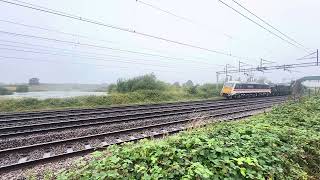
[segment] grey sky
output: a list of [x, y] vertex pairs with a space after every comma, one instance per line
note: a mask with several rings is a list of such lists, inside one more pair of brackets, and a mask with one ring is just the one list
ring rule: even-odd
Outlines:
[[[62, 40], [115, 48], [165, 56], [175, 57], [177, 59], [167, 59], [158, 57], [84, 46], [11, 36], [0, 33], [0, 56], [21, 58], [20, 59], [0, 58], [0, 82], [12, 83], [19, 82], [25, 82], [32, 77], [39, 77], [42, 82], [109, 83], [121, 77], [125, 78], [143, 74], [153, 72], [161, 79], [170, 82], [192, 80], [198, 83], [207, 82], [215, 82], [215, 72], [224, 68], [216, 64], [223, 65], [227, 63], [236, 65], [239, 59], [232, 58], [206, 51], [187, 47], [107, 28], [15, 6], [10, 5], [0, 2], [0, 31], [6, 31]], [[31, 3], [66, 12], [79, 16], [149, 34], [232, 54], [251, 59], [242, 61], [257, 66], [260, 58], [271, 60], [281, 64], [299, 62], [294, 59], [304, 56], [305, 52], [286, 43], [237, 14], [216, 0], [187, 1], [183, 0], [142, 0], [156, 6], [192, 20], [198, 24], [190, 23], [151, 8], [133, 0], [70, 0], [66, 1], [58, 0], [23, 0]], [[316, 22], [320, 17], [319, 11], [320, 5], [320, 0], [268, 0], [262, 1], [246, 0], [238, 1], [246, 7], [310, 49], [315, 49], [319, 47], [320, 33], [320, 25]], [[275, 81], [287, 80], [301, 76], [319, 73], [319, 68], [296, 69], [301, 73], [291, 73], [279, 71], [264, 74], [256, 72], [256, 76], [265, 76]], [[76, 34], [73, 36], [5, 23], [1, 20], [11, 21]], [[30, 45], [13, 43], [7, 41], [34, 44]], [[232, 0], [223, 0], [226, 2], [232, 4]], [[122, 58], [109, 57], [114, 56], [121, 56]], [[83, 35], [91, 38], [82, 38]], [[41, 52], [35, 53], [25, 51]]]

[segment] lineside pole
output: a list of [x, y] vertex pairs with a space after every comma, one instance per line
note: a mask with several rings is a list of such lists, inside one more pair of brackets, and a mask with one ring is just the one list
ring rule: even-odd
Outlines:
[[319, 64], [319, 57], [318, 48], [317, 51], [317, 67]]
[[216, 90], [219, 91], [219, 74], [220, 73], [216, 72]]

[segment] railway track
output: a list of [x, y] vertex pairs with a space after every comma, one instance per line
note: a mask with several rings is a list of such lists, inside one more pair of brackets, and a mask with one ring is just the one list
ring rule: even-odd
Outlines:
[[76, 109], [59, 110], [41, 111], [22, 112], [16, 113], [0, 113], [0, 122], [9, 122], [8, 119], [20, 119], [29, 120], [27, 119], [49, 118], [54, 118], [68, 116], [77, 116], [82, 115], [99, 113], [104, 112], [125, 112], [139, 110], [157, 108], [172, 106], [188, 105], [203, 104], [207, 102], [209, 103], [216, 102], [223, 102], [227, 100], [223, 99], [220, 99], [218, 100], [210, 100], [178, 102], [155, 104], [132, 105], [121, 106], [107, 107], [96, 108]]
[[[216, 101], [213, 104], [211, 101], [197, 102], [192, 105], [183, 104], [166, 107], [159, 105], [157, 110], [156, 105], [152, 105], [150, 111], [142, 112], [136, 112], [123, 115], [100, 117], [96, 120], [92, 118], [77, 119], [72, 121], [66, 120], [56, 123], [57, 126], [52, 127], [53, 123], [33, 124], [26, 126], [10, 126], [0, 129], [0, 139], [13, 138], [17, 136], [22, 136], [31, 135], [37, 133], [46, 133], [69, 129], [73, 130], [77, 128], [83, 128], [95, 126], [132, 122], [133, 124], [138, 120], [149, 120], [150, 124], [139, 125], [127, 128], [93, 134], [79, 136], [70, 138], [30, 144], [22, 146], [3, 148], [0, 151], [0, 172], [10, 171], [18, 168], [22, 168], [38, 164], [75, 156], [86, 154], [95, 150], [100, 149], [112, 144], [117, 144], [130, 141], [134, 141], [149, 137], [155, 137], [178, 132], [186, 128], [188, 123], [194, 118], [186, 118], [185, 114], [204, 113], [203, 119], [220, 118], [227, 116], [226, 120], [241, 118], [250, 115], [250, 112], [263, 109], [268, 108], [275, 104], [282, 103], [285, 99], [285, 97], [262, 98], [233, 101]], [[137, 111], [141, 111], [140, 106]], [[180, 115], [184, 116], [178, 117]]]
[[0, 129], [0, 138], [10, 138], [21, 135], [25, 135], [42, 132], [41, 133], [67, 129], [92, 126], [112, 124], [120, 122], [124, 122], [133, 121], [141, 119], [169, 116], [189, 113], [193, 113], [194, 111], [201, 112], [226, 108], [238, 107], [238, 106], [254, 104], [265, 103], [267, 100], [256, 100], [249, 100], [242, 102], [235, 102], [213, 103], [205, 103], [201, 105], [188, 106], [184, 105], [166, 108], [156, 109], [157, 110], [151, 109], [150, 111], [129, 113], [129, 114], [106, 115], [106, 116], [101, 115], [98, 117], [82, 117], [75, 119], [68, 120], [70, 119], [53, 121], [31, 124], [15, 126], [2, 126]]

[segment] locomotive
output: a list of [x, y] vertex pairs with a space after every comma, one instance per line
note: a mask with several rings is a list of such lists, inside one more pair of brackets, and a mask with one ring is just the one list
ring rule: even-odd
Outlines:
[[291, 85], [282, 83], [280, 84], [275, 84], [255, 83], [251, 82], [249, 83], [245, 83], [234, 81], [230, 81], [225, 83], [221, 91], [220, 95], [229, 99], [245, 98], [252, 97], [259, 97], [274, 96], [287, 95], [291, 94]]

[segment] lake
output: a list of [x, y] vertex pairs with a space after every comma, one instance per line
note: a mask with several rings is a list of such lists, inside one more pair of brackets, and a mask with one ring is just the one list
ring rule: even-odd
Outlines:
[[15, 98], [13, 99], [20, 98], [35, 98], [39, 99], [56, 98], [66, 98], [70, 97], [87, 96], [93, 95], [98, 96], [107, 95], [107, 93], [105, 92], [90, 92], [72, 91], [45, 91], [41, 92], [35, 92], [19, 93], [15, 93], [12, 95], [6, 95], [0, 96], [0, 98]]

